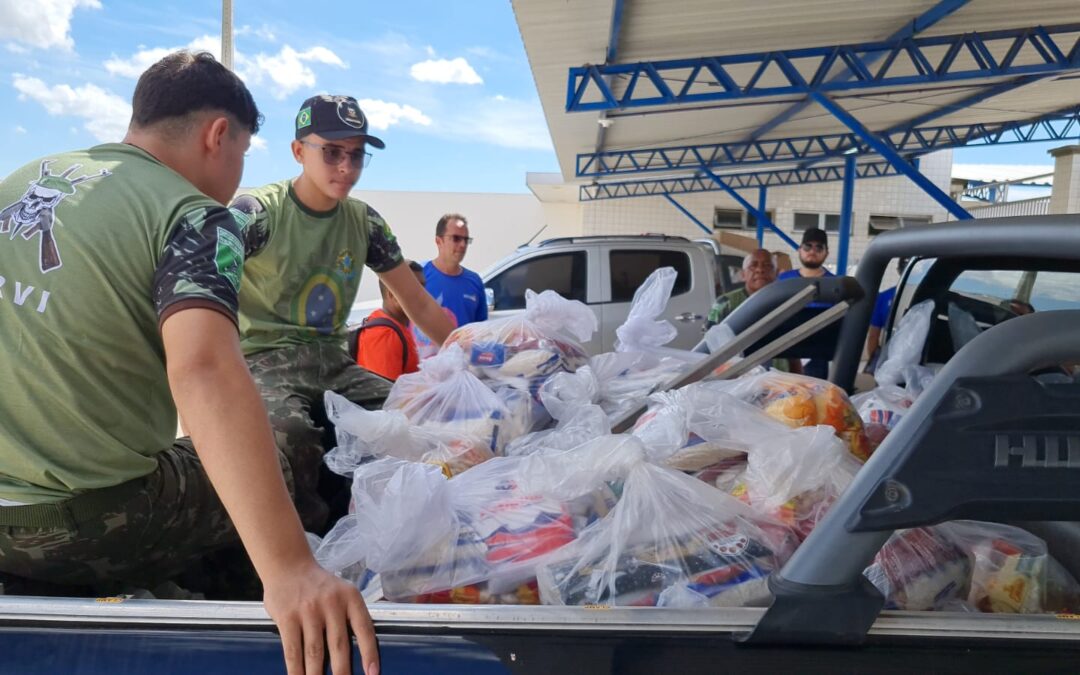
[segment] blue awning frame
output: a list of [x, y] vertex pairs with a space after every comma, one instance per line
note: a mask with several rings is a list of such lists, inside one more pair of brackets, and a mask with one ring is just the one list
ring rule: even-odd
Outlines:
[[[683, 110], [703, 103], [750, 102], [774, 103], [777, 96], [801, 95], [801, 99], [753, 131], [744, 141], [604, 151], [604, 123], [598, 136], [595, 152], [576, 156], [576, 177], [595, 179], [593, 184], [580, 187], [581, 201], [661, 195], [705, 231], [709, 229], [671, 196], [690, 192], [725, 191], [757, 219], [759, 243], [766, 228], [777, 232], [790, 246], [796, 244], [766, 216], [767, 189], [772, 186], [843, 180], [838, 271], [846, 272], [855, 179], [904, 174], [957, 219], [971, 218], [970, 214], [918, 171], [914, 158], [935, 150], [968, 146], [1059, 140], [1080, 136], [1080, 101], [1058, 111], [1026, 119], [963, 125], [929, 125], [934, 120], [1016, 88], [1071, 71], [1080, 72], [1080, 35], [1080, 23], [925, 37], [917, 33], [961, 9], [970, 0], [942, 0], [881, 42], [625, 64], [615, 63], [617, 42], [625, 12], [623, 0], [615, 0], [605, 65], [587, 65], [569, 69], [566, 111], [599, 110], [604, 117], [622, 110], [648, 107], [650, 113]], [[881, 131], [870, 130], [842, 105], [842, 94], [901, 89], [906, 94], [945, 83], [960, 83], [973, 89], [971, 95]], [[775, 138], [763, 138], [807, 107], [816, 103], [847, 127], [849, 133]], [[612, 182], [603, 179], [682, 171], [692, 175]], [[757, 206], [738, 194], [739, 189], [758, 188]], [[740, 80], [727, 68], [753, 66], [751, 75]], [[717, 170], [755, 166], [755, 171], [717, 174]], [[611, 84], [621, 77], [628, 83], [617, 97]], [[814, 165], [831, 160], [844, 163], [820, 168]], [[797, 167], [778, 169], [767, 165], [794, 163]], [[681, 81], [677, 92], [664, 78]], [[886, 161], [858, 161], [866, 155]]]

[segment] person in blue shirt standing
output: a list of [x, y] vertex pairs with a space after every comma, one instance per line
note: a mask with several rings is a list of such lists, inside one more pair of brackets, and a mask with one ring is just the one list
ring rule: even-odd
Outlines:
[[[427, 292], [454, 318], [457, 326], [488, 319], [488, 309], [483, 282], [478, 274], [464, 267], [462, 262], [473, 240], [470, 236], [466, 217], [457, 213], [449, 213], [442, 216], [437, 223], [435, 237], [438, 255], [423, 266]], [[423, 334], [413, 329], [421, 357], [430, 356], [432, 351], [426, 347], [431, 343]]]
[[[801, 266], [799, 270], [790, 270], [783, 272], [779, 275], [778, 280], [797, 277], [812, 278], [836, 276], [824, 266], [829, 254], [828, 244], [826, 232], [819, 228], [814, 227], [804, 231], [798, 253]], [[804, 374], [822, 379], [828, 379], [829, 361], [813, 359], [804, 365]], [[828, 303], [812, 303], [807, 307], [814, 308], [828, 307]]]
[[[879, 356], [881, 336], [882, 331], [888, 319], [897, 288], [894, 286], [878, 293], [870, 323], [865, 350], [868, 360], [866, 372], [873, 373]], [[909, 260], [908, 258], [899, 258], [897, 264], [897, 274], [902, 276]]]

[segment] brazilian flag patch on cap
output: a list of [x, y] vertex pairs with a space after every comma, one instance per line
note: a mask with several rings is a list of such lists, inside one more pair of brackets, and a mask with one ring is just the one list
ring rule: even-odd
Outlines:
[[296, 127], [298, 130], [310, 126], [312, 122], [311, 111], [311, 107], [305, 107], [299, 111], [296, 121]]

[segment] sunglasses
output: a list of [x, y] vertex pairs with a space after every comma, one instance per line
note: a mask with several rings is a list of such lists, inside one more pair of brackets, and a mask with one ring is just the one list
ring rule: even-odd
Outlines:
[[322, 150], [323, 159], [326, 164], [333, 166], [338, 166], [347, 156], [353, 168], [365, 168], [369, 165], [372, 154], [361, 149], [353, 151], [348, 151], [339, 146], [314, 144], [306, 141], [301, 141], [301, 143], [310, 147]]
[[444, 235], [444, 238], [449, 239], [456, 244], [461, 243], [472, 244], [474, 240], [472, 237], [467, 237], [460, 235]]
[[817, 251], [821, 252], [826, 250], [826, 247], [824, 245], [816, 243], [806, 243], [801, 245], [801, 248], [806, 251]]

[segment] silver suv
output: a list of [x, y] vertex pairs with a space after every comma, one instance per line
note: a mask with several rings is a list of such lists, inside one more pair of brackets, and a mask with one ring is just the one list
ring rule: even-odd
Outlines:
[[673, 266], [677, 274], [672, 296], [664, 316], [678, 328], [678, 337], [668, 346], [684, 349], [692, 348], [701, 338], [705, 320], [715, 297], [715, 264], [713, 254], [699, 244], [684, 238], [664, 235], [642, 235], [638, 236], [593, 236], [560, 238], [518, 248], [514, 253], [491, 266], [481, 274], [487, 291], [490, 318], [512, 315], [525, 309], [525, 290], [531, 289], [537, 292], [550, 289], [568, 298], [582, 301], [593, 309], [600, 328], [586, 347], [591, 354], [613, 350], [616, 338], [615, 331], [626, 319], [634, 293], [649, 274], [660, 267]]

